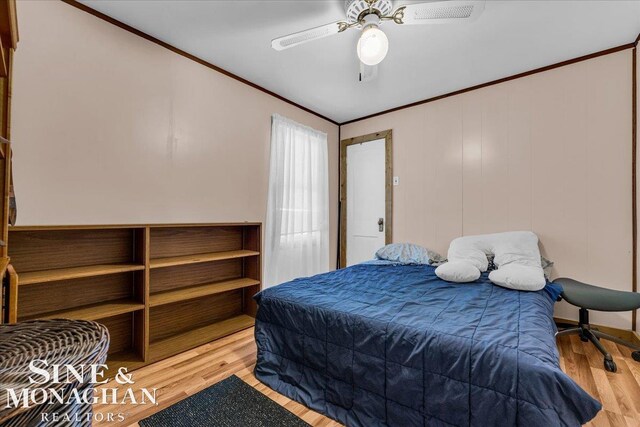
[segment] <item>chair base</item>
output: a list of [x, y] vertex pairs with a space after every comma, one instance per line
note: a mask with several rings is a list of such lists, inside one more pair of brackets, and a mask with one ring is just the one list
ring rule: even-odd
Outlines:
[[611, 335], [592, 329], [589, 323], [589, 314], [588, 309], [580, 308], [580, 319], [577, 327], [570, 327], [557, 332], [555, 337], [569, 335], [579, 335], [583, 342], [591, 341], [594, 345], [604, 356], [604, 366], [607, 371], [612, 372], [617, 372], [617, 367], [612, 357], [600, 341], [600, 339], [605, 339], [627, 347], [633, 350], [632, 356], [634, 360], [640, 362], [640, 347], [632, 343]]

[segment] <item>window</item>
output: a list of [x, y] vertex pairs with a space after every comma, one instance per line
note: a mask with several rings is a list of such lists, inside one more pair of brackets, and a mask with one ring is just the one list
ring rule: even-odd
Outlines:
[[329, 270], [329, 228], [327, 134], [302, 125], [275, 114], [272, 119], [271, 149], [265, 242], [265, 288], [300, 277], [321, 273]]

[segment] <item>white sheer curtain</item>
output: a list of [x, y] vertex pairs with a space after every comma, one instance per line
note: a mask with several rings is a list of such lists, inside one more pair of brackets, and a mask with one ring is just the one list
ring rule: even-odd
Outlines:
[[297, 278], [329, 271], [329, 216], [327, 135], [278, 115], [272, 116], [271, 148], [267, 212], [265, 238], [265, 282], [263, 287], [273, 286]]

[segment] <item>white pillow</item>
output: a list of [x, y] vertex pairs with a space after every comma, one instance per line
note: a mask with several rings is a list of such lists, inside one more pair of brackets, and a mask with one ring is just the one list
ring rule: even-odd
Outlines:
[[489, 249], [494, 255], [494, 262], [497, 268], [511, 264], [525, 265], [542, 269], [540, 253], [538, 247], [538, 238], [533, 232], [509, 232], [487, 235], [491, 237]]
[[494, 264], [498, 268], [490, 273], [489, 278], [494, 284], [513, 289], [532, 291], [540, 290], [545, 286], [546, 282], [541, 264], [538, 246], [538, 237], [530, 231], [523, 231], [461, 237], [453, 240], [450, 245], [448, 256], [451, 266], [442, 269], [446, 264], [437, 269], [436, 273], [441, 279], [452, 281], [451, 277], [460, 279], [468, 277], [473, 281], [478, 278], [470, 273], [469, 264], [481, 272], [486, 271], [488, 266], [487, 255], [494, 254]]
[[454, 239], [451, 243], [448, 252], [448, 261], [464, 261], [473, 265], [482, 272], [486, 271], [488, 267], [487, 253], [482, 249], [487, 246], [483, 239], [478, 239], [482, 236], [470, 236]]
[[481, 272], [478, 268], [469, 262], [461, 261], [450, 261], [436, 268], [435, 272], [438, 277], [446, 281], [459, 283], [470, 282], [479, 279]]
[[528, 291], [536, 291], [542, 289], [547, 284], [544, 275], [542, 268], [513, 264], [509, 264], [492, 271], [489, 275], [489, 279], [495, 284], [502, 287], [519, 290]]

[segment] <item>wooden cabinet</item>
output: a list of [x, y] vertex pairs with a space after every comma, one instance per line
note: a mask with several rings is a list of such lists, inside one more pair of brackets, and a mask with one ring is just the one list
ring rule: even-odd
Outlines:
[[8, 253], [14, 270], [14, 308], [11, 314], [17, 321], [38, 318], [66, 318], [95, 320], [108, 326], [111, 336], [108, 364], [111, 370], [124, 366], [135, 368], [167, 357], [254, 325], [256, 306], [253, 297], [261, 288], [261, 225], [257, 223], [225, 224], [21, 227], [11, 227], [10, 232], [11, 245]]
[[15, 0], [0, 0], [0, 242], [0, 324], [5, 320], [11, 320], [7, 315], [11, 305], [15, 303], [15, 297], [9, 293], [12, 278], [10, 274], [6, 274], [9, 266], [9, 260], [7, 252], [8, 228], [10, 213], [10, 194], [12, 186], [12, 166], [11, 162], [12, 152], [10, 142], [11, 92], [13, 53], [17, 47], [18, 39], [18, 29]]

